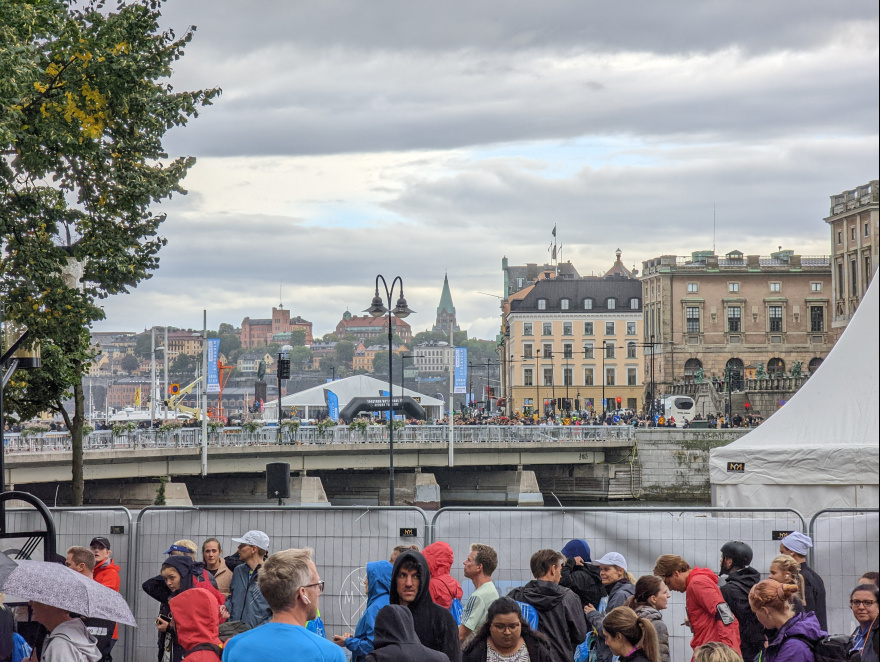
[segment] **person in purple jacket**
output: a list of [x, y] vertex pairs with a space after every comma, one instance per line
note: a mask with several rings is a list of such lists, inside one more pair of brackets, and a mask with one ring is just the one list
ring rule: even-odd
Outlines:
[[771, 578], [760, 582], [751, 588], [749, 595], [749, 603], [758, 620], [768, 632], [768, 646], [756, 657], [756, 662], [815, 662], [811, 645], [828, 635], [821, 627], [815, 614], [809, 610], [796, 614], [793, 607], [793, 598], [798, 591], [798, 586], [793, 584], [783, 584]]

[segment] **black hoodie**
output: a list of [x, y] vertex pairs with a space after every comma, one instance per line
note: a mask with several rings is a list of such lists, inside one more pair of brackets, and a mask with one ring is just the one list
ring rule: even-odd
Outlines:
[[567, 662], [573, 659], [575, 648], [585, 640], [588, 632], [587, 623], [580, 600], [574, 592], [553, 582], [534, 579], [524, 586], [511, 590], [508, 596], [517, 601], [531, 604], [538, 613], [539, 618], [538, 631], [547, 636], [554, 659], [560, 662]]
[[761, 580], [761, 574], [751, 566], [731, 571], [728, 575], [725, 583], [720, 588], [722, 595], [739, 623], [742, 656], [744, 660], [753, 660], [764, 647], [765, 635], [763, 627], [750, 607], [748, 597], [750, 589]]
[[397, 587], [397, 580], [400, 570], [401, 564], [408, 560], [413, 561], [418, 566], [419, 584], [415, 599], [408, 607], [411, 613], [415, 632], [422, 644], [428, 648], [446, 654], [451, 662], [461, 662], [461, 652], [458, 635], [458, 627], [450, 611], [434, 603], [430, 595], [430, 573], [426, 559], [421, 553], [409, 549], [397, 557], [392, 572], [390, 592], [390, 604], [399, 606], [400, 602]]
[[422, 662], [449, 662], [449, 658], [446, 654], [432, 650], [421, 643], [414, 629], [412, 613], [409, 609], [400, 605], [387, 605], [379, 611], [375, 621], [374, 631], [373, 650], [367, 657], [365, 662], [411, 662], [415, 660]]

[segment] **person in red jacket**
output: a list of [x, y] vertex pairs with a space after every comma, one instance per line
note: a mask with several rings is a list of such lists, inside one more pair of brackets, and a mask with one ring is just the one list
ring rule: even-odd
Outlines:
[[451, 607], [453, 599], [462, 599], [463, 591], [459, 582], [452, 577], [450, 573], [454, 560], [453, 550], [448, 543], [439, 541], [424, 548], [423, 554], [427, 562], [431, 577], [429, 588], [430, 595], [435, 603], [447, 609]]
[[219, 637], [219, 611], [215, 597], [206, 588], [195, 588], [181, 592], [168, 601], [177, 631], [178, 644], [186, 651], [186, 662], [220, 662], [221, 644]]
[[709, 569], [696, 567], [692, 568], [682, 557], [675, 555], [663, 555], [656, 560], [653, 574], [663, 579], [670, 590], [686, 594], [686, 606], [688, 622], [692, 632], [691, 648], [695, 649], [708, 642], [717, 642], [724, 643], [740, 653], [739, 624], [723, 597], [719, 588], [717, 575]]
[[[92, 539], [89, 546], [95, 558], [95, 566], [93, 570], [93, 579], [99, 583], [120, 593], [120, 567], [113, 562], [111, 544], [108, 538], [99, 536]], [[118, 639], [118, 624], [114, 629], [110, 652]], [[109, 651], [104, 657], [102, 662], [113, 662]]]

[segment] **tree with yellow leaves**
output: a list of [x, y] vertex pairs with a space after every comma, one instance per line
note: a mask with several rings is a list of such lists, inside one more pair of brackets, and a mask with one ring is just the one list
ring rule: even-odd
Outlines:
[[[152, 212], [152, 206], [176, 193], [185, 193], [180, 184], [195, 159], [189, 156], [172, 158], [163, 150], [162, 139], [170, 128], [184, 125], [220, 93], [219, 89], [177, 92], [168, 83], [174, 61], [181, 57], [196, 28], [189, 28], [180, 36], [159, 29], [162, 0], [121, 1], [110, 11], [101, 0], [75, 4], [57, 0], [0, 0], [0, 290], [5, 317], [30, 328], [30, 341], [42, 344], [43, 369], [16, 374], [8, 386], [6, 411], [24, 420], [47, 409], [62, 413], [73, 438], [72, 484], [74, 505], [83, 504], [82, 432], [85, 421], [82, 379], [92, 357], [89, 339], [89, 325], [104, 317], [99, 300], [128, 291], [158, 268], [158, 252], [166, 241], [158, 233], [166, 215]], [[75, 405], [72, 416], [61, 404], [71, 396]]]

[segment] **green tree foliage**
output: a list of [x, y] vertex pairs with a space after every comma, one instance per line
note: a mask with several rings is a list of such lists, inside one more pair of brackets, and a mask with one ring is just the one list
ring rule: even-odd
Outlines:
[[292, 349], [289, 355], [291, 362], [291, 370], [295, 372], [300, 372], [308, 369], [311, 367], [312, 357], [312, 351], [307, 347], [303, 346], [299, 346]]
[[134, 372], [138, 368], [140, 363], [137, 358], [137, 357], [132, 354], [126, 354], [122, 359], [120, 363], [122, 370], [129, 373]]
[[291, 333], [290, 345], [294, 347], [300, 346], [304, 346], [306, 342], [306, 331], [302, 329], [294, 329]]
[[218, 330], [218, 334], [222, 337], [223, 335], [230, 334], [234, 333], [235, 327], [231, 324], [223, 322], [219, 325]]
[[336, 334], [332, 332], [328, 332], [322, 336], [321, 340], [326, 343], [327, 342], [336, 342], [340, 340], [340, 339]]
[[195, 373], [194, 372], [196, 367], [196, 359], [186, 354], [180, 353], [171, 363], [169, 366], [169, 371], [174, 374], [185, 374], [189, 376]]
[[[72, 434], [73, 504], [82, 505], [82, 431], [84, 419], [82, 377], [93, 357], [88, 328], [105, 315], [97, 302], [111, 295], [128, 292], [158, 267], [158, 252], [166, 242], [157, 232], [166, 216], [153, 213], [152, 206], [176, 192], [185, 193], [179, 184], [195, 160], [191, 157], [168, 158], [161, 141], [169, 128], [183, 126], [219, 93], [217, 89], [188, 92], [173, 91], [167, 80], [193, 34], [193, 28], [180, 35], [159, 28], [162, 0], [122, 1], [110, 12], [97, 0], [69, 4], [60, 0], [0, 0], [0, 239], [6, 249], [0, 257], [0, 275], [7, 318], [30, 329], [32, 341], [42, 343], [43, 369], [18, 373], [7, 389], [7, 411], [25, 420], [46, 409], [61, 413]], [[71, 394], [75, 405], [72, 417], [61, 404]]]
[[136, 343], [134, 351], [136, 355], [142, 358], [149, 358], [151, 355], [151, 350], [152, 344], [151, 333], [146, 332], [136, 336]]
[[325, 373], [331, 373], [335, 369], [339, 369], [339, 363], [336, 357], [332, 356], [328, 356], [321, 358], [319, 364], [320, 370]]
[[334, 349], [335, 349], [336, 357], [339, 365], [345, 365], [350, 367], [355, 353], [355, 345], [350, 341], [338, 341]]
[[232, 361], [232, 356], [236, 351], [241, 349], [242, 345], [240, 340], [236, 335], [230, 334], [225, 334], [220, 336], [220, 343], [219, 352], [228, 359], [226, 361]]

